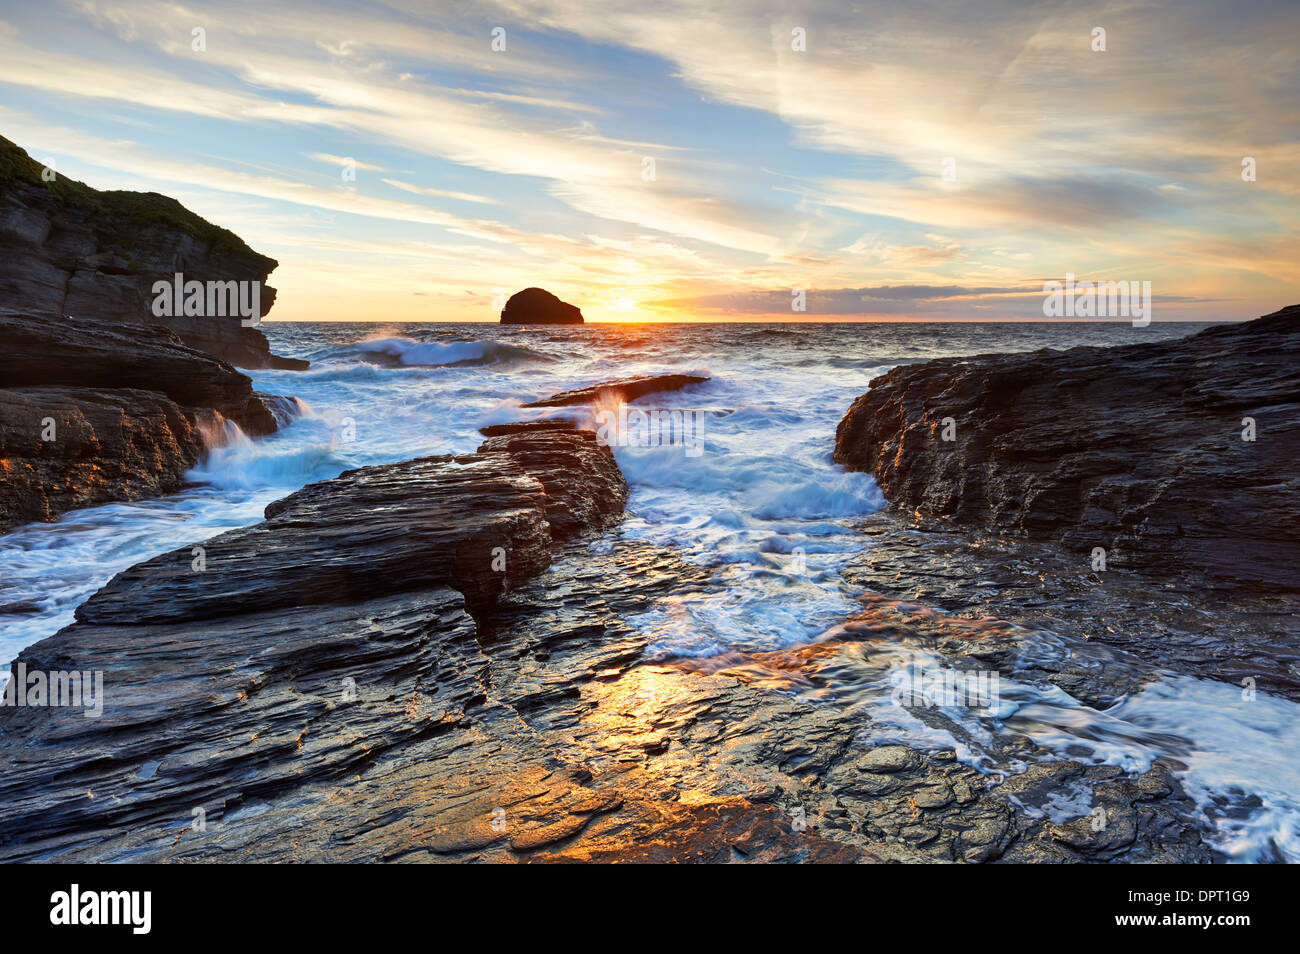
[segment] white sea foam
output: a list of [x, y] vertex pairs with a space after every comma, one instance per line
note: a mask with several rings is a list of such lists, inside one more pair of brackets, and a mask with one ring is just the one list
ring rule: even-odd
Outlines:
[[[960, 760], [990, 775], [1023, 772], [1025, 764], [998, 756], [998, 737], [1022, 735], [1056, 757], [1123, 768], [1127, 772], [1147, 771], [1159, 757], [1167, 761], [1203, 814], [1215, 845], [1233, 861], [1300, 861], [1300, 769], [1290, 754], [1300, 749], [1300, 703], [1260, 694], [1245, 699], [1241, 686], [1187, 676], [1168, 675], [1102, 711], [1089, 708], [1054, 685], [1035, 685], [1001, 675], [996, 707], [950, 706], [916, 710], [895, 704], [890, 674], [908, 666], [935, 671], [949, 666], [941, 655], [895, 643], [865, 648], [862, 664], [853, 670], [853, 680], [814, 694], [862, 708], [867, 716], [862, 741], [871, 744], [904, 743], [924, 749], [953, 749]], [[1058, 793], [1043, 805], [1024, 804], [1027, 811], [1062, 822], [1087, 814], [1085, 799], [1077, 792]], [[927, 712], [938, 712], [943, 719], [923, 718]]]
[[421, 342], [403, 338], [382, 338], [360, 342], [355, 346], [362, 352], [387, 355], [409, 366], [442, 367], [461, 365], [483, 365], [500, 363], [549, 362], [552, 358], [527, 347], [494, 341]]
[[226, 421], [222, 440], [210, 448], [202, 461], [187, 473], [187, 479], [225, 489], [296, 488], [311, 482], [335, 476], [349, 466], [340, 452], [340, 432], [323, 418], [314, 415], [298, 423], [298, 428], [290, 434], [284, 431], [262, 440], [252, 440], [232, 422]]
[[1147, 768], [1156, 757], [1164, 756], [1181, 766], [1178, 773], [1189, 793], [1215, 825], [1217, 846], [1235, 861], [1300, 861], [1300, 769], [1293, 755], [1300, 750], [1300, 703], [1260, 694], [1244, 699], [1241, 686], [1187, 676], [1171, 676], [1146, 687], [1101, 714], [1070, 701], [1066, 704], [1039, 703], [1023, 707], [1009, 723], [1010, 729], [1031, 736], [1037, 743], [1074, 757], [1135, 769]]

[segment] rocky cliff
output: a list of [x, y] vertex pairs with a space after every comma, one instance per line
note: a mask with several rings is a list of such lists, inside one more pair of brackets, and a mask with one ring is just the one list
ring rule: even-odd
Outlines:
[[235, 422], [249, 435], [263, 435], [278, 429], [278, 403], [254, 391], [248, 377], [206, 353], [189, 348], [169, 331], [30, 312], [0, 313], [0, 493], [0, 533], [26, 521], [51, 521], [67, 510], [117, 500], [139, 499], [176, 491], [209, 444], [222, 438], [222, 418]]
[[1050, 541], [1090, 555], [1104, 550], [1105, 566], [1154, 572], [1185, 571], [1235, 582], [1300, 588], [1300, 333], [1300, 306], [1292, 306], [1252, 322], [1214, 327], [1180, 340], [1111, 348], [1090, 347], [945, 359], [898, 367], [871, 382], [870, 390], [854, 403], [837, 428], [835, 460], [874, 475], [886, 497], [900, 509], [962, 525]]
[[188, 282], [261, 282], [261, 311], [264, 316], [274, 302], [275, 290], [264, 285], [277, 262], [252, 250], [235, 235], [198, 217], [174, 199], [155, 193], [97, 190], [58, 174], [49, 174], [19, 146], [0, 136], [0, 307], [28, 309], [82, 320], [95, 319], [167, 327], [187, 345], [240, 367], [302, 369], [307, 362], [272, 355], [265, 335], [255, 328], [242, 326], [239, 315], [157, 317], [154, 313], [154, 284], [182, 273]]

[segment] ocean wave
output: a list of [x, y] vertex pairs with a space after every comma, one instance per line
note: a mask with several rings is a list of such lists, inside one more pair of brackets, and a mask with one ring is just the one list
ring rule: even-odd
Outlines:
[[788, 329], [764, 328], [745, 332], [739, 336], [739, 341], [772, 341], [784, 343], [789, 343], [804, 339], [806, 335], [802, 330]]
[[690, 458], [683, 447], [643, 448], [618, 447], [615, 452], [621, 469], [631, 485], [661, 491], [671, 489], [688, 491], [677, 505], [690, 507], [695, 501], [718, 498], [730, 502], [746, 513], [761, 520], [839, 518], [867, 515], [881, 509], [886, 503], [873, 477], [864, 473], [848, 472], [832, 467], [810, 469], [787, 458], [771, 455], [747, 457], [736, 455], [703, 453], [700, 457]]
[[380, 338], [356, 343], [355, 349], [390, 366], [435, 367], [492, 365], [515, 366], [532, 362], [553, 362], [552, 357], [523, 346], [494, 341], [421, 342], [405, 338]]
[[262, 399], [264, 403], [271, 412], [276, 421], [278, 429], [283, 429], [296, 420], [313, 414], [312, 410], [306, 402], [296, 397], [273, 394], [263, 394]]
[[332, 444], [318, 443], [305, 444], [277, 440], [273, 437], [255, 441], [230, 422], [226, 422], [222, 444], [210, 447], [203, 460], [186, 474], [187, 479], [225, 489], [250, 489], [284, 487], [288, 492], [311, 482], [336, 476], [351, 465], [336, 452]]

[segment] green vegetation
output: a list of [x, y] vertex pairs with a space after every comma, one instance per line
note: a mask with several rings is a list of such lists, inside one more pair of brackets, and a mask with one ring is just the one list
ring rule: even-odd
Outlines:
[[123, 219], [144, 225], [155, 224], [174, 226], [209, 244], [214, 253], [226, 252], [234, 254], [261, 257], [232, 232], [211, 223], [187, 209], [174, 198], [151, 192], [101, 191], [60, 174], [51, 181], [44, 181], [41, 174], [43, 166], [34, 160], [18, 145], [0, 135], [0, 188], [15, 180], [43, 187], [65, 205], [114, 219]]

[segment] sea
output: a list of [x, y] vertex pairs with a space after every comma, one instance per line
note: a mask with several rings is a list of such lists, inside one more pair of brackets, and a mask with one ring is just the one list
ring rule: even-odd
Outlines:
[[[258, 391], [297, 397], [302, 416], [274, 435], [251, 440], [230, 423], [218, 434], [184, 490], [164, 498], [86, 508], [0, 536], [0, 664], [5, 668], [21, 649], [73, 622], [73, 609], [116, 573], [144, 559], [259, 520], [267, 503], [348, 469], [429, 455], [475, 451], [483, 425], [575, 413], [572, 409], [525, 409], [520, 405], [565, 390], [618, 378], [675, 372], [708, 376], [707, 382], [643, 401], [699, 424], [692, 441], [624, 442], [614, 452], [631, 488], [627, 518], [613, 533], [678, 549], [689, 562], [708, 568], [712, 583], [658, 604], [652, 596], [634, 622], [647, 634], [652, 655], [666, 659], [784, 648], [816, 639], [860, 610], [859, 591], [839, 570], [871, 543], [856, 524], [886, 504], [871, 475], [848, 472], [831, 460], [836, 424], [873, 379], [895, 366], [940, 357], [1152, 342], [1191, 334], [1205, 325], [1059, 322], [993, 323], [635, 323], [523, 328], [484, 323], [266, 323], [262, 325], [276, 353], [311, 360], [309, 371], [249, 371]], [[1253, 706], [1239, 705], [1241, 687], [1174, 675], [1121, 699], [1103, 714], [1023, 685], [1008, 693], [985, 728], [1025, 727], [1045, 752], [1139, 769], [1156, 758], [1176, 756], [1186, 788], [1205, 813], [1205, 825], [1226, 857], [1240, 861], [1300, 861], [1300, 704], [1262, 694]], [[1072, 718], [1016, 720], [1036, 707], [1069, 708]], [[942, 744], [925, 729], [916, 744]], [[797, 559], [799, 585], [785, 571]]]

